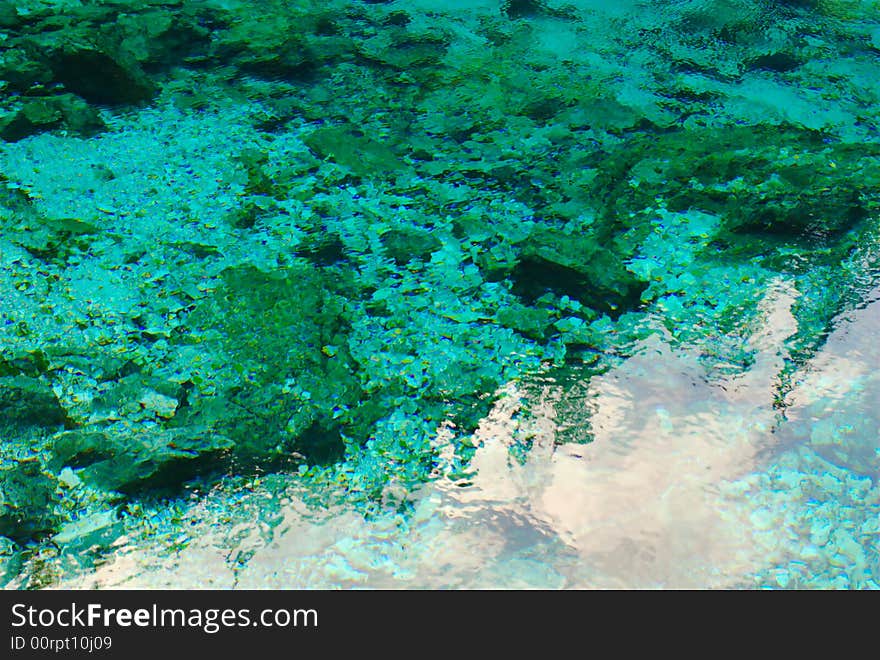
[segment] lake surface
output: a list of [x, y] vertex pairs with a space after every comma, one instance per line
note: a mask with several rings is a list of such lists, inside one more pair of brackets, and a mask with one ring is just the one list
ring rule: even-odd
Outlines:
[[56, 587], [727, 588], [880, 588], [880, 363], [880, 13], [876, 0], [616, 2], [589, 0], [140, 0], [0, 0], [0, 584], [12, 590]]

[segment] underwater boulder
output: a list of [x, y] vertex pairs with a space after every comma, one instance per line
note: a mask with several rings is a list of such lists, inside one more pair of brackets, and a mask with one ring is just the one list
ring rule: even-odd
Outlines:
[[15, 4], [7, 0], [0, 0], [0, 29], [12, 29], [16, 28], [21, 24], [22, 20], [17, 11]]
[[220, 459], [233, 446], [230, 440], [210, 429], [200, 428], [165, 429], [155, 425], [145, 425], [133, 428], [123, 425], [117, 425], [107, 430], [75, 430], [59, 433], [53, 440], [53, 465], [57, 468], [64, 466], [78, 469], [77, 476], [86, 483], [103, 489], [127, 493], [134, 493], [154, 489], [177, 490], [188, 480], [217, 466]]
[[315, 130], [303, 138], [304, 142], [317, 157], [326, 160], [331, 160], [350, 170], [358, 177], [387, 176], [398, 172], [407, 166], [387, 141], [374, 139], [353, 126], [343, 125], [326, 125]]
[[47, 130], [64, 129], [70, 134], [89, 137], [105, 129], [106, 126], [97, 111], [82, 99], [73, 94], [60, 94], [60, 95], [30, 98], [13, 111], [0, 118], [0, 138], [8, 142], [14, 142]]
[[404, 265], [413, 259], [426, 260], [432, 252], [438, 250], [441, 246], [440, 240], [428, 230], [416, 227], [402, 227], [390, 230], [382, 234], [381, 240], [387, 252], [398, 265]]
[[18, 352], [12, 352], [3, 357], [0, 357], [0, 377], [24, 375], [33, 378], [46, 373], [49, 368], [49, 362], [45, 353], [40, 350], [26, 350]]
[[23, 248], [35, 257], [46, 262], [66, 263], [67, 259], [76, 252], [86, 252], [100, 230], [98, 226], [81, 218], [69, 217], [52, 217], [39, 214], [32, 208], [25, 207], [25, 212], [21, 214], [21, 222], [13, 227], [4, 228], [8, 235], [10, 241]]
[[19, 546], [11, 539], [4, 536], [0, 536], [0, 588], [3, 588], [21, 572], [24, 561], [23, 557], [23, 553]]
[[53, 542], [68, 551], [83, 551], [94, 547], [102, 548], [107, 547], [119, 538], [123, 531], [123, 523], [119, 518], [116, 511], [112, 510], [90, 514], [63, 524], [58, 532], [52, 538]]
[[146, 75], [132, 58], [122, 53], [114, 53], [97, 47], [70, 45], [55, 53], [50, 62], [57, 80], [64, 84], [65, 88], [93, 103], [108, 105], [118, 105], [135, 104], [151, 100], [159, 89]]
[[175, 7], [148, 7], [143, 10], [119, 15], [115, 25], [118, 30], [121, 46], [135, 57], [140, 64], [151, 71], [159, 67], [176, 65], [183, 59], [190, 61], [197, 61], [205, 57], [210, 43], [211, 30], [204, 23], [214, 23], [217, 19], [213, 12], [205, 7], [192, 7], [184, 2]]
[[[875, 419], [867, 417], [854, 418], [840, 414], [824, 417], [813, 423], [809, 436], [808, 446], [820, 456], [831, 464], [844, 468], [856, 474], [877, 479], [880, 475], [880, 430]], [[823, 408], [817, 415], [827, 414]]]
[[0, 58], [0, 80], [5, 81], [9, 91], [25, 92], [37, 85], [42, 85], [52, 82], [53, 73], [47, 62], [32, 48], [16, 44], [16, 47], [7, 49]]
[[50, 387], [40, 379], [24, 376], [0, 377], [0, 422], [24, 425], [29, 425], [49, 427], [68, 423], [68, 416]]
[[570, 234], [551, 227], [537, 227], [521, 246], [519, 262], [511, 274], [515, 292], [526, 301], [531, 302], [548, 292], [578, 300], [589, 307], [607, 313], [614, 317], [638, 304], [641, 293], [647, 285], [630, 272], [608, 243], [598, 241], [591, 236]]
[[302, 453], [308, 460], [323, 462], [341, 455], [342, 442], [333, 411], [354, 408], [364, 397], [354, 360], [347, 349], [349, 328], [347, 300], [341, 295], [352, 283], [343, 269], [315, 265], [303, 259], [286, 268], [265, 272], [250, 266], [228, 268], [223, 273], [223, 285], [191, 313], [188, 320], [194, 334], [205, 337], [200, 346], [216, 357], [218, 368], [211, 376], [211, 393], [204, 387], [190, 398], [189, 405], [177, 412], [172, 425], [183, 428], [195, 425], [214, 429], [233, 443], [232, 456], [242, 467], [289, 460], [293, 452]]
[[18, 543], [36, 539], [55, 530], [61, 518], [54, 512], [57, 501], [55, 481], [41, 470], [40, 462], [35, 459], [15, 462], [12, 466], [0, 468], [0, 537], [7, 537]]

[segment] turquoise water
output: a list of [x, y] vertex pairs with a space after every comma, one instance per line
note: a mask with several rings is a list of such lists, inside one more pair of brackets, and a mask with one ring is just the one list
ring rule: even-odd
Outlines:
[[0, 577], [7, 588], [154, 586], [524, 588], [878, 588], [880, 584], [880, 444], [876, 346], [880, 265], [880, 6], [871, 0], [597, 3], [518, 0], [277, 2], [266, 0], [115, 4], [0, 1], [0, 433]]
[[[634, 356], [601, 378], [562, 387], [544, 380], [530, 393], [509, 391], [477, 432], [484, 443], [472, 461], [472, 476], [466, 482], [436, 481], [415, 493], [413, 509], [403, 514], [388, 512], [365, 519], [347, 507], [309, 508], [296, 485], [284, 480], [251, 484], [233, 494], [238, 510], [228, 508], [229, 492], [217, 492], [190, 506], [175, 530], [190, 529], [186, 547], [167, 554], [167, 535], [123, 544], [113, 560], [87, 576], [64, 584], [80, 588], [232, 587], [259, 588], [876, 588], [880, 493], [875, 480], [879, 349], [873, 338], [880, 311], [876, 290], [867, 305], [840, 322], [818, 355], [803, 369], [787, 404], [787, 421], [780, 424], [774, 403], [774, 381], [784, 363], [776, 351], [791, 327], [784, 293], [768, 304], [768, 331], [761, 341], [761, 358], [750, 372], [724, 380], [708, 379], [697, 354], [651, 340]], [[581, 433], [588, 418], [593, 443], [553, 445], [560, 433]], [[525, 435], [533, 440], [525, 462], [512, 461], [508, 449]], [[524, 401], [535, 416], [516, 420]]]

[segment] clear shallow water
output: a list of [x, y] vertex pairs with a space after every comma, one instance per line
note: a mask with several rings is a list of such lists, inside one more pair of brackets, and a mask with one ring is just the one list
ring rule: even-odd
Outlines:
[[[880, 348], [875, 340], [880, 316], [879, 288], [863, 307], [840, 319], [822, 351], [798, 373], [782, 417], [775, 403], [779, 372], [784, 362], [783, 341], [794, 329], [785, 290], [776, 291], [765, 300], [766, 325], [755, 366], [738, 378], [709, 379], [696, 354], [670, 348], [662, 339], [649, 340], [636, 355], [605, 375], [564, 389], [544, 381], [526, 395], [511, 388], [477, 432], [482, 441], [468, 482], [439, 480], [419, 492], [411, 515], [381, 515], [369, 520], [350, 510], [310, 511], [290, 489], [283, 494], [254, 491], [242, 498], [245, 513], [235, 525], [218, 521], [209, 504], [196, 505], [189, 513], [188, 546], [170, 557], [148, 546], [122, 546], [93, 574], [63, 586], [89, 587], [394, 588], [874, 588], [880, 587], [880, 488], [876, 483], [880, 454]], [[555, 411], [563, 397], [579, 400], [591, 417], [592, 444], [553, 444], [561, 420]], [[512, 460], [507, 446], [524, 436], [533, 440], [524, 464]], [[533, 412], [527, 419], [517, 412], [523, 404]], [[566, 417], [575, 409], [568, 400]]]
[[[0, 578], [24, 572], [8, 586], [103, 586], [630, 587], [735, 586], [877, 588], [877, 302], [880, 195], [880, 30], [876, 2], [528, 2], [300, 2], [228, 0], [130, 7], [21, 1], [19, 14], [0, 4], [1, 48], [26, 58], [18, 68], [0, 53], [1, 100], [0, 199]], [[100, 13], [126, 36], [122, 56], [88, 44]], [[68, 74], [94, 61], [119, 65], [97, 82]], [[58, 26], [47, 5], [70, 12], [70, 36]], [[313, 506], [316, 491], [342, 501], [329, 509]], [[508, 393], [492, 408], [491, 393], [501, 386]]]

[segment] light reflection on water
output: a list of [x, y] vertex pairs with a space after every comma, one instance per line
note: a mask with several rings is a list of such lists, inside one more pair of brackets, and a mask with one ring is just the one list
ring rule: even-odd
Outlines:
[[[880, 319], [879, 288], [867, 304], [841, 320], [821, 351], [795, 378], [782, 421], [775, 403], [785, 357], [784, 340], [796, 330], [790, 292], [780, 285], [764, 302], [763, 330], [753, 338], [758, 358], [746, 374], [710, 379], [695, 352], [674, 348], [659, 334], [646, 341], [636, 355], [609, 372], [573, 388], [546, 383], [528, 397], [511, 386], [478, 432], [483, 442], [474, 459], [474, 476], [468, 486], [441, 481], [424, 488], [412, 517], [392, 515], [368, 520], [348, 511], [313, 512], [293, 498], [282, 506], [283, 520], [268, 532], [255, 524], [230, 527], [205, 518], [193, 535], [194, 541], [172, 558], [154, 548], [130, 547], [74, 586], [298, 588], [676, 588], [776, 586], [787, 587], [872, 587], [880, 583], [880, 433], [880, 343], [876, 340]], [[593, 443], [554, 445], [558, 403], [563, 396], [578, 401], [589, 415]], [[508, 444], [527, 435], [533, 444], [523, 465], [511, 460]], [[516, 414], [526, 404], [531, 415]]]

